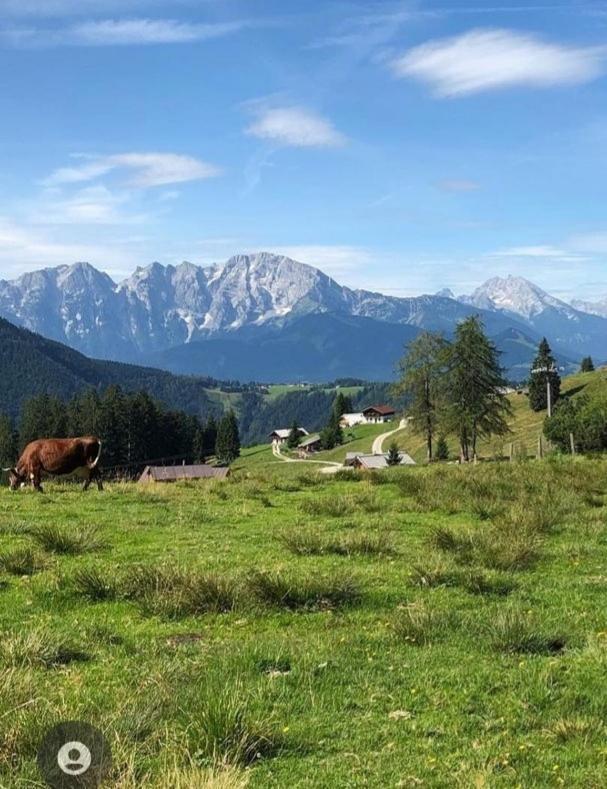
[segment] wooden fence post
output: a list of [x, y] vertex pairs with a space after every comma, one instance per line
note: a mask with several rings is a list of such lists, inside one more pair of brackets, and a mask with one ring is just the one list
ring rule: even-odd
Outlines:
[[572, 457], [576, 455], [576, 451], [574, 435], [572, 431], [570, 434], [570, 445]]

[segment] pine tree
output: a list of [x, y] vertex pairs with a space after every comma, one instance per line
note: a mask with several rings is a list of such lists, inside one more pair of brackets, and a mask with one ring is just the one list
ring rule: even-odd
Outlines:
[[12, 467], [16, 461], [17, 447], [16, 435], [9, 417], [4, 414], [0, 414], [0, 467]]
[[407, 407], [407, 415], [411, 418], [412, 429], [425, 437], [428, 463], [433, 459], [433, 440], [439, 420], [441, 406], [444, 400], [443, 393], [447, 358], [448, 344], [440, 334], [424, 332], [409, 344], [406, 354], [399, 363], [401, 377], [395, 388], [396, 394], [405, 394], [410, 398]]
[[215, 454], [218, 460], [221, 465], [228, 465], [240, 456], [240, 442], [238, 424], [234, 411], [230, 410], [221, 420], [218, 427]]
[[34, 397], [24, 403], [21, 412], [19, 423], [19, 445], [22, 450], [30, 442], [39, 438], [64, 438], [67, 434], [67, 408], [58, 398], [43, 394]]
[[439, 461], [443, 461], [448, 460], [449, 456], [449, 450], [447, 442], [444, 436], [441, 435], [438, 440], [436, 448], [435, 459]]
[[446, 427], [457, 435], [460, 446], [460, 461], [466, 462], [475, 458], [478, 438], [493, 435], [505, 435], [509, 430], [507, 419], [513, 413], [510, 404], [503, 391], [507, 384], [499, 363], [499, 354], [495, 346], [485, 335], [482, 322], [477, 316], [471, 316], [457, 326], [454, 340], [449, 351], [449, 368], [447, 383]]
[[581, 364], [580, 371], [584, 373], [587, 372], [594, 372], [595, 368], [593, 360], [591, 356], [587, 356], [582, 359]]
[[208, 457], [215, 454], [215, 450], [217, 439], [218, 426], [215, 418], [211, 415], [208, 419], [204, 428], [203, 435], [203, 448], [204, 456]]
[[290, 449], [294, 449], [298, 447], [301, 441], [300, 430], [297, 421], [295, 420], [292, 425], [289, 435], [287, 439], [287, 447]]
[[398, 442], [394, 441], [390, 444], [389, 448], [386, 461], [387, 461], [388, 466], [396, 466], [400, 464], [401, 457], [399, 448], [397, 443]]
[[548, 341], [544, 337], [539, 345], [537, 354], [533, 362], [529, 385], [529, 403], [532, 410], [536, 412], [546, 410], [548, 405], [548, 382], [550, 382], [551, 400], [551, 406], [559, 400], [561, 380]]
[[321, 432], [320, 435], [321, 446], [325, 449], [332, 449], [344, 443], [344, 438], [343, 431], [340, 424], [340, 418], [333, 412], [327, 425]]
[[332, 412], [339, 420], [343, 414], [353, 412], [353, 407], [351, 398], [341, 392], [338, 392], [333, 404]]

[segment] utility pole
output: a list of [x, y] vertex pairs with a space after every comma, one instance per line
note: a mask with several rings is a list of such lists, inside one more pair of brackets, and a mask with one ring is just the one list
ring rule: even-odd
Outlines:
[[554, 364], [550, 367], [540, 367], [531, 370], [532, 374], [547, 374], [547, 413], [548, 417], [552, 417], [552, 405], [551, 382], [550, 374], [556, 372], [557, 372], [557, 368]]

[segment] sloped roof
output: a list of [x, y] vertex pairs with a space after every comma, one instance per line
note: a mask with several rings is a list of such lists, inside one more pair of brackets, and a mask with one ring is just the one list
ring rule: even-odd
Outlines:
[[157, 466], [146, 466], [139, 479], [140, 482], [151, 480], [156, 481], [171, 481], [213, 478], [224, 479], [229, 475], [230, 469], [226, 467], [216, 467], [200, 464], [195, 465]]
[[[357, 455], [355, 459], [360, 463], [363, 468], [370, 469], [384, 469], [389, 467], [387, 454], [382, 454], [380, 455]], [[399, 465], [415, 465], [415, 461], [406, 453], [399, 453]]]
[[373, 405], [368, 407], [363, 410], [363, 414], [372, 411], [377, 413], [381, 415], [391, 415], [396, 413], [394, 408], [390, 406], [384, 405]]
[[300, 442], [299, 447], [305, 447], [311, 445], [320, 441], [320, 436], [317, 434], [313, 434], [308, 437]]
[[[288, 428], [284, 429], [278, 429], [271, 432], [270, 436], [275, 436], [279, 438], [284, 439], [288, 438], [291, 432], [292, 428]], [[309, 435], [308, 431], [301, 427], [299, 427], [298, 430], [300, 434], [307, 436]]]

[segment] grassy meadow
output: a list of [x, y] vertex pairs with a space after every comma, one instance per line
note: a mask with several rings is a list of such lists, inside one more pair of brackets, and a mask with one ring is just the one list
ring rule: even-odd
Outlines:
[[85, 495], [70, 485], [47, 484], [45, 495], [0, 490], [0, 787], [41, 787], [35, 763], [36, 747], [49, 727], [60, 720], [83, 719], [100, 727], [112, 743], [114, 763], [110, 787], [143, 787], [430, 787], [603, 786], [607, 765], [607, 572], [606, 462], [555, 457], [541, 462], [394, 469], [371, 476], [344, 470], [330, 477], [297, 463], [238, 470], [230, 480], [143, 487], [120, 483]]

